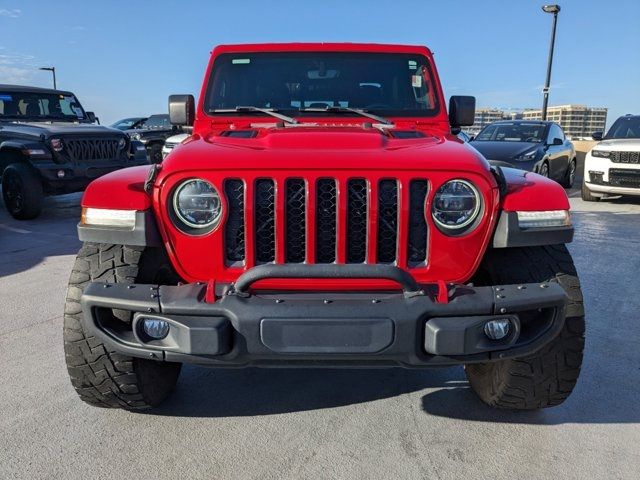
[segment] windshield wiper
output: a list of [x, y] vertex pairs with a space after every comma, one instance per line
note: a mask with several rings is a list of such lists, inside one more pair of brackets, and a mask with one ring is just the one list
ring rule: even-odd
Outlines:
[[339, 106], [325, 106], [327, 107], [313, 108], [301, 108], [300, 111], [303, 112], [317, 112], [340, 113], [353, 113], [375, 120], [380, 123], [388, 125], [393, 125], [393, 122], [383, 117], [370, 113], [364, 109], [347, 107]]
[[299, 123], [296, 119], [279, 113], [276, 109], [270, 108], [263, 108], [252, 106], [236, 106], [235, 108], [223, 109], [210, 109], [208, 113], [236, 113], [259, 112], [274, 117], [291, 124], [297, 124]]

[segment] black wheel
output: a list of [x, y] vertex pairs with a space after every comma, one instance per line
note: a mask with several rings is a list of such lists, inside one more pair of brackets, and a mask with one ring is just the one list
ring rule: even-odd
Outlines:
[[581, 191], [581, 197], [583, 201], [593, 202], [597, 202], [602, 198], [594, 196], [586, 185], [584, 181], [582, 184]]
[[507, 409], [530, 410], [559, 405], [571, 394], [578, 379], [583, 357], [585, 325], [582, 294], [576, 271], [570, 254], [564, 245], [489, 250], [480, 270], [477, 284], [504, 284], [551, 281], [559, 283], [566, 291], [568, 298], [565, 324], [560, 334], [551, 342], [538, 351], [526, 357], [503, 360], [489, 363], [465, 365], [465, 371], [471, 387], [480, 398], [490, 406]]
[[155, 164], [160, 163], [162, 160], [162, 145], [158, 143], [153, 143], [148, 149], [148, 154], [150, 163]]
[[[89, 282], [121, 283], [143, 282], [148, 283], [174, 284], [178, 281], [162, 250], [102, 244], [84, 244], [78, 254], [70, 277], [65, 306], [63, 338], [66, 364], [72, 384], [83, 401], [94, 406], [135, 410], [147, 409], [156, 406], [169, 396], [175, 387], [181, 368], [181, 364], [128, 357], [109, 350], [98, 338], [87, 335], [83, 329], [80, 298], [84, 289]], [[130, 313], [121, 311], [114, 311], [114, 321], [130, 322]]]
[[577, 165], [576, 159], [573, 159], [569, 164], [566, 171], [561, 183], [563, 187], [567, 189], [572, 188], [574, 183]]
[[540, 167], [540, 169], [538, 173], [544, 177], [549, 177], [549, 166], [547, 162], [545, 161]]
[[2, 183], [3, 199], [7, 210], [13, 217], [19, 220], [25, 220], [32, 219], [38, 216], [42, 211], [44, 195], [43, 190], [42, 183], [36, 172], [27, 163], [15, 163], [7, 166], [2, 175]]

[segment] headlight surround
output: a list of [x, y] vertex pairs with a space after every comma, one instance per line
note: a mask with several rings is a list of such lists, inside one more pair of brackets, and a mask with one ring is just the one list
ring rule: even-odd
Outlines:
[[438, 228], [444, 233], [448, 235], [457, 235], [468, 232], [475, 224], [475, 222], [479, 215], [482, 207], [482, 199], [477, 189], [471, 182], [461, 179], [456, 179], [445, 182], [437, 191], [434, 196], [431, 209], [431, 215]]
[[52, 149], [56, 152], [60, 152], [64, 149], [64, 144], [62, 140], [58, 138], [52, 138], [51, 137], [50, 142]]
[[218, 227], [222, 220], [223, 214], [222, 202], [218, 190], [210, 183], [201, 179], [190, 179], [181, 183], [174, 191], [172, 203], [172, 210], [178, 227], [187, 233], [196, 235], [208, 233], [212, 231]]
[[594, 149], [591, 151], [591, 155], [594, 157], [605, 158], [609, 158], [611, 153], [610, 151], [600, 150]]
[[118, 148], [119, 150], [123, 150], [126, 146], [127, 145], [127, 141], [126, 138], [122, 137], [118, 140]]

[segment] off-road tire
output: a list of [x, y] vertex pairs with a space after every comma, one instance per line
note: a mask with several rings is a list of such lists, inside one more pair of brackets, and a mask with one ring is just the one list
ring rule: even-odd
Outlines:
[[152, 164], [156, 164], [161, 163], [163, 159], [162, 156], [162, 147], [163, 147], [161, 143], [153, 143], [148, 149], [149, 162]]
[[583, 201], [594, 202], [600, 201], [600, 197], [597, 197], [593, 195], [586, 185], [584, 181], [582, 184], [581, 191], [581, 197]]
[[582, 293], [573, 261], [570, 254], [564, 245], [489, 250], [480, 270], [477, 284], [506, 284], [551, 281], [559, 283], [566, 291], [568, 298], [564, 328], [555, 339], [538, 351], [526, 357], [502, 360], [488, 363], [465, 365], [465, 371], [471, 387], [482, 401], [493, 407], [507, 409], [530, 410], [559, 405], [572, 393], [578, 379], [583, 357], [585, 325]]
[[[87, 243], [79, 250], [70, 278], [65, 306], [63, 338], [66, 363], [71, 382], [81, 399], [88, 404], [99, 407], [141, 410], [156, 406], [169, 396], [175, 387], [182, 364], [134, 358], [117, 353], [111, 350], [96, 337], [88, 335], [83, 328], [80, 298], [88, 282], [124, 283], [142, 282], [149, 283], [173, 283], [172, 271], [163, 260], [163, 252], [158, 249]], [[130, 321], [130, 314], [126, 312], [114, 312], [119, 321]]]
[[[3, 199], [7, 210], [15, 219], [22, 220], [27, 220], [35, 218], [41, 213], [43, 207], [44, 197], [42, 182], [38, 175], [31, 166], [25, 163], [14, 163], [7, 166], [2, 175]], [[11, 197], [16, 194], [20, 195], [19, 204]]]

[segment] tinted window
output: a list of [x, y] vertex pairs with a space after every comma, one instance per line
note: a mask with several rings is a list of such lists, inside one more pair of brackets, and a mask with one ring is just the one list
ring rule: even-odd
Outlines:
[[563, 141], [565, 140], [564, 134], [561, 128], [556, 124], [552, 124], [550, 127], [548, 138], [548, 144], [552, 144], [555, 138], [557, 138]]
[[158, 115], [156, 116], [152, 116], [144, 123], [144, 127], [153, 129], [154, 128], [171, 128], [170, 120], [168, 115]]
[[540, 143], [543, 139], [544, 133], [546, 126], [539, 124], [492, 124], [484, 128], [476, 137], [473, 141], [503, 141]]
[[[323, 108], [327, 106], [356, 107], [385, 115], [412, 116], [432, 116], [438, 112], [438, 99], [428, 59], [420, 55], [334, 52], [308, 52], [228, 54], [222, 55], [215, 60], [205, 100], [205, 109], [211, 114], [217, 109], [231, 109], [241, 105], [275, 109], [297, 115], [300, 108]], [[317, 117], [319, 113], [306, 113]]]
[[621, 117], [616, 120], [605, 137], [606, 139], [640, 138], [640, 116], [630, 116], [626, 117]]

